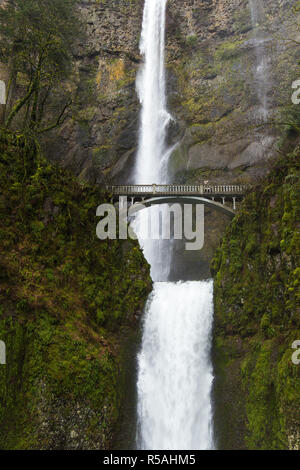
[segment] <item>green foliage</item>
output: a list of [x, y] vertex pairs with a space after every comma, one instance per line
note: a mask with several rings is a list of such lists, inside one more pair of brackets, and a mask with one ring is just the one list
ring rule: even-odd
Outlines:
[[282, 140], [287, 140], [285, 139], [300, 135], [300, 109], [299, 105], [291, 105], [286, 107], [281, 111], [280, 122], [280, 126], [282, 133]]
[[[1, 62], [5, 63], [9, 69], [11, 74], [8, 90], [8, 101], [9, 105], [6, 110], [6, 117], [5, 124], [8, 129], [18, 116], [18, 121], [14, 126], [19, 130], [27, 130], [34, 134], [39, 134], [62, 124], [68, 107], [70, 103], [70, 97], [64, 92], [64, 104], [59, 107], [56, 116], [51, 116], [51, 122], [46, 114], [49, 109], [49, 103], [54, 101], [59, 92], [62, 80], [67, 77], [71, 69], [71, 54], [73, 42], [79, 33], [79, 23], [75, 13], [75, 0], [25, 0], [17, 0], [7, 3], [6, 7], [0, 9], [0, 36], [6, 40], [1, 41], [0, 52]], [[11, 101], [15, 96], [19, 97], [15, 102]]]
[[[226, 364], [217, 365], [221, 373], [227, 366], [227, 375], [232, 372], [232, 361], [237, 361], [240, 370], [239, 375], [243, 387], [235, 392], [234, 401], [244, 402], [248, 426], [247, 432], [243, 437], [245, 447], [253, 449], [276, 449], [293, 448], [299, 445], [298, 431], [300, 423], [299, 407], [300, 397], [300, 368], [292, 363], [292, 342], [300, 338], [299, 294], [299, 278], [300, 240], [299, 231], [300, 209], [300, 147], [296, 147], [291, 153], [279, 159], [264, 184], [257, 186], [245, 199], [240, 210], [227, 231], [220, 248], [211, 264], [215, 275], [215, 345], [218, 357], [226, 357]], [[230, 345], [241, 343], [242, 352], [237, 360], [232, 354]]]
[[247, 403], [246, 407], [247, 411], [249, 435], [246, 440], [248, 448], [266, 450], [287, 448], [287, 442], [284, 433], [280, 433], [280, 423], [278, 413], [279, 413], [274, 392], [274, 386], [275, 370], [276, 364], [272, 358], [272, 343], [266, 341], [256, 353], [253, 354], [256, 360], [249, 363], [246, 358], [246, 362], [243, 366], [243, 376], [244, 386], [248, 393]]
[[73, 429], [64, 426], [78, 426], [74, 413], [78, 406], [83, 414], [86, 409], [87, 416], [80, 431], [88, 445], [97, 441], [104, 448], [111, 437], [111, 430], [118, 417], [121, 392], [118, 387], [120, 376], [119, 351], [120, 329], [135, 324], [135, 314], [142, 309], [151, 286], [149, 268], [136, 242], [101, 241], [96, 238], [96, 207], [108, 197], [100, 189], [78, 183], [72, 175], [45, 162], [34, 143], [27, 137], [1, 133], [0, 138], [0, 260], [0, 338], [6, 342], [8, 357], [7, 366], [0, 368], [0, 445], [1, 449], [56, 448], [64, 442], [64, 438], [55, 440], [48, 427], [42, 424], [51, 417], [55, 431], [63, 427], [65, 434]]
[[219, 60], [228, 60], [236, 58], [239, 55], [240, 51], [240, 47], [243, 43], [243, 41], [239, 40], [236, 40], [232, 41], [222, 42], [220, 46], [218, 48], [216, 52], [216, 58]]
[[198, 40], [197, 35], [193, 34], [188, 36], [187, 35], [186, 41], [186, 45], [191, 48], [194, 48], [197, 44]]

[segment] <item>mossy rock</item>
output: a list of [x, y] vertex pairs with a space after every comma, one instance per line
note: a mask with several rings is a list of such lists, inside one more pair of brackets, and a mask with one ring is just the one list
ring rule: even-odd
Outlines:
[[[300, 335], [299, 294], [299, 276], [300, 240], [298, 226], [300, 212], [300, 148], [296, 147], [294, 151], [279, 160], [267, 180], [253, 189], [246, 197], [239, 212], [227, 230], [221, 246], [214, 257], [212, 267], [215, 277], [215, 325], [214, 336], [215, 360], [218, 388], [218, 396], [230, 415], [236, 416], [234, 409], [236, 402], [244, 404], [239, 412], [245, 415], [245, 420], [241, 424], [237, 416], [228, 430], [225, 422], [221, 444], [227, 448], [274, 449], [295, 449], [300, 447], [299, 433], [300, 419], [299, 405], [300, 401], [300, 368], [292, 362], [292, 344]], [[230, 379], [232, 361], [237, 361], [238, 372], [229, 393], [225, 386]], [[237, 360], [230, 345], [236, 342], [241, 343], [241, 352]], [[217, 402], [216, 420], [223, 414]], [[218, 378], [224, 377], [224, 386]], [[226, 440], [226, 432], [231, 438]], [[232, 426], [235, 430], [232, 436]]]
[[152, 285], [148, 266], [136, 241], [100, 240], [96, 238], [96, 209], [99, 204], [109, 201], [109, 195], [99, 188], [81, 184], [69, 173], [45, 162], [34, 142], [24, 136], [0, 133], [0, 242], [3, 249], [0, 254], [0, 337], [7, 345], [7, 365], [0, 368], [0, 448], [7, 449], [107, 449], [119, 414], [124, 391], [121, 386], [123, 373], [119, 344], [124, 335], [123, 328], [137, 328], [136, 316], [142, 310]]

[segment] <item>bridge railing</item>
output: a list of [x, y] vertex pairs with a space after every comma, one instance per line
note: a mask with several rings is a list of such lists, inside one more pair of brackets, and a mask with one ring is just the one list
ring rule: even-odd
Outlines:
[[116, 185], [107, 187], [108, 191], [115, 195], [128, 195], [132, 196], [145, 195], [158, 195], [162, 194], [175, 195], [203, 195], [207, 194], [222, 195], [231, 194], [233, 195], [244, 194], [250, 186], [244, 185], [188, 185], [160, 184], [161, 185], [154, 184], [152, 185]]

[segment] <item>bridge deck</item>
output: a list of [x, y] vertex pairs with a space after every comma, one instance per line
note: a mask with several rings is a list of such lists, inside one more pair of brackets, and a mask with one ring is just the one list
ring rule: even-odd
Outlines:
[[155, 184], [151, 185], [122, 185], [108, 186], [106, 189], [116, 196], [148, 197], [177, 195], [178, 196], [207, 196], [211, 197], [220, 196], [244, 196], [249, 187], [250, 186], [244, 185], [185, 185], [163, 184], [158, 185]]

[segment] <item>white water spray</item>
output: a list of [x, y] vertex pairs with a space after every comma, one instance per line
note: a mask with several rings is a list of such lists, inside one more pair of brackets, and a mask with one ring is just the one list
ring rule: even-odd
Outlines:
[[137, 91], [142, 107], [141, 116], [139, 146], [135, 171], [135, 179], [140, 184], [145, 184], [162, 183], [167, 182], [167, 176], [165, 171], [161, 171], [164, 166], [164, 158], [167, 151], [165, 140], [166, 138], [166, 130], [171, 118], [166, 106], [165, 75], [165, 24], [166, 6], [167, 0], [146, 0], [145, 4], [140, 47], [140, 51], [145, 60], [143, 65], [137, 78]]
[[[189, 449], [189, 450], [213, 448], [212, 427], [211, 391], [213, 377], [210, 359], [210, 338], [213, 313], [212, 282], [190, 282], [180, 283], [156, 282], [147, 306], [144, 321], [142, 346], [138, 359], [138, 419], [137, 448], [142, 449]], [[167, 0], [145, 0], [141, 42], [141, 52], [144, 58], [144, 62], [137, 79], [137, 89], [141, 105], [139, 145], [134, 176], [134, 184], [148, 184], [168, 182], [167, 162], [170, 151], [166, 144], [167, 127], [171, 117], [167, 110], [166, 100], [165, 59], [165, 21]], [[145, 255], [151, 266], [151, 275], [154, 280], [167, 281], [172, 261], [172, 241], [140, 241]], [[144, 225], [148, 223], [147, 211], [143, 210], [133, 225], [137, 233], [142, 233]]]
[[213, 286], [211, 282], [156, 283], [146, 311], [142, 349], [139, 355], [138, 392], [139, 445], [140, 449], [157, 450], [206, 450], [212, 448], [212, 414], [210, 397], [213, 378], [210, 357], [210, 339], [213, 315], [212, 306]]
[[260, 103], [259, 116], [262, 121], [266, 121], [269, 114], [268, 97], [268, 93], [270, 86], [268, 82], [269, 70], [269, 63], [265, 47], [265, 43], [266, 39], [262, 33], [260, 28], [264, 14], [264, 8], [262, 0], [249, 0], [249, 3], [251, 15], [252, 26], [255, 31], [255, 53], [256, 57], [255, 74], [257, 85], [257, 95]]
[[[144, 12], [140, 45], [140, 51], [144, 61], [136, 80], [137, 91], [141, 105], [141, 109], [138, 151], [134, 173], [134, 184], [168, 183], [167, 171], [167, 161], [171, 150], [167, 148], [166, 141], [167, 127], [172, 118], [167, 109], [166, 97], [165, 50], [165, 29], [166, 7], [167, 0], [145, 0]], [[159, 281], [168, 279], [172, 252], [172, 247], [170, 243], [162, 240], [152, 241], [139, 239], [145, 255], [151, 265], [151, 275], [154, 280]], [[143, 233], [143, 229], [148, 225], [148, 211], [144, 211], [137, 216], [133, 225], [136, 233]], [[158, 207], [154, 207], [149, 210], [158, 212]], [[153, 231], [159, 232], [159, 227], [153, 227]]]

